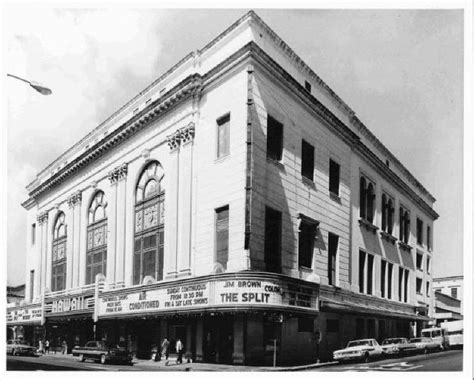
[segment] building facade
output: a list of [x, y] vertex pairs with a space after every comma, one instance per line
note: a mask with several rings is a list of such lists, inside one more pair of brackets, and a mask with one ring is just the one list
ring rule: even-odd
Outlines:
[[[433, 291], [436, 292], [442, 293], [442, 295], [447, 295], [451, 297], [460, 301], [460, 314], [463, 315], [463, 275], [458, 276], [438, 277], [433, 279]], [[441, 295], [439, 298], [445, 299]]]
[[[123, 342], [140, 357], [149, 357], [151, 348], [167, 336], [172, 342], [181, 337], [188, 357], [198, 361], [244, 364], [271, 364], [276, 349], [277, 364], [304, 363], [330, 359], [333, 351], [354, 338], [415, 335], [434, 313], [431, 270], [433, 225], [438, 216], [433, 209], [434, 198], [383, 145], [344, 103], [255, 13], [250, 11], [202, 49], [191, 53], [37, 175], [28, 187], [29, 199], [24, 202], [28, 220], [26, 286], [27, 307], [38, 311], [33, 322], [35, 338], [47, 337], [52, 341], [67, 339], [69, 348], [93, 338]], [[26, 322], [13, 316], [21, 310], [8, 309], [7, 323], [15, 326]]]

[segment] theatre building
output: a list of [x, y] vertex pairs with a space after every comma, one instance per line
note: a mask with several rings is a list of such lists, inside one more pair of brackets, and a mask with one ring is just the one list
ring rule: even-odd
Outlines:
[[357, 118], [352, 110], [253, 12], [249, 12], [203, 48], [189, 54], [125, 105], [38, 174], [28, 187], [29, 197], [23, 204], [28, 217], [26, 287], [26, 305], [40, 305], [44, 335], [54, 341], [67, 340], [69, 348], [95, 338], [126, 344], [138, 357], [150, 358], [151, 349], [166, 337], [173, 343], [180, 337], [187, 355], [195, 361], [272, 365], [275, 349], [277, 364], [298, 364], [330, 359], [333, 350], [357, 337], [413, 336], [429, 320], [433, 302], [431, 283], [433, 221], [438, 217], [433, 208], [434, 198]]

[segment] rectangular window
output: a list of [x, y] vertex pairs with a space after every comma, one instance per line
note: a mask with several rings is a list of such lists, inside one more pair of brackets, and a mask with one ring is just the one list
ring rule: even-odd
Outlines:
[[230, 135], [230, 114], [228, 114], [218, 119], [217, 120], [217, 136], [218, 134], [217, 143], [217, 158], [221, 158], [229, 155]]
[[359, 251], [359, 291], [360, 293], [364, 293], [365, 285], [364, 287], [365, 268], [365, 264], [366, 256], [365, 252], [361, 251]]
[[451, 288], [451, 295], [452, 297], [457, 299], [458, 295], [457, 288]]
[[369, 180], [364, 176], [360, 176], [360, 190], [359, 194], [360, 202], [360, 218], [367, 220], [368, 222], [373, 223], [374, 216], [375, 212], [375, 197], [376, 199], [375, 190], [375, 184]]
[[426, 283], [426, 296], [429, 297], [430, 297], [430, 283], [428, 280]]
[[326, 322], [326, 333], [338, 333], [339, 331], [339, 320], [337, 319], [327, 319]]
[[328, 233], [328, 268], [327, 272], [329, 285], [337, 285], [336, 280], [337, 257], [338, 247], [338, 242], [339, 238], [336, 234]]
[[314, 318], [308, 317], [298, 317], [298, 332], [310, 332], [312, 333], [314, 329]]
[[429, 226], [427, 226], [427, 233], [426, 240], [427, 248], [430, 252], [431, 248], [431, 227]]
[[36, 232], [36, 223], [33, 223], [31, 227], [31, 244], [33, 245], [35, 244]]
[[381, 297], [384, 298], [385, 298], [386, 294], [386, 276], [387, 262], [384, 260], [382, 260], [381, 263], [381, 279], [380, 283], [381, 287]]
[[409, 270], [407, 269], [405, 269], [404, 278], [404, 302], [407, 303], [408, 301], [408, 293], [409, 275]]
[[266, 206], [265, 215], [265, 229], [264, 252], [264, 256], [266, 267], [266, 271], [280, 273], [281, 271], [281, 224], [282, 216], [281, 212]]
[[30, 302], [32, 302], [34, 295], [34, 275], [35, 271], [33, 270], [31, 270], [30, 273]]
[[302, 155], [301, 172], [302, 176], [312, 181], [313, 181], [314, 165], [314, 147], [310, 144], [304, 140], [302, 140]]
[[301, 220], [299, 230], [298, 242], [299, 244], [298, 253], [299, 267], [313, 268], [312, 267], [314, 244], [316, 229], [317, 225], [306, 220]]
[[406, 244], [408, 244], [410, 235], [410, 212], [402, 206], [400, 206], [399, 211], [399, 239]]
[[330, 193], [335, 194], [333, 195], [339, 196], [340, 173], [340, 165], [334, 161], [330, 159], [329, 164], [329, 189]]
[[416, 267], [418, 270], [422, 270], [423, 268], [423, 253], [417, 252], [416, 255]]
[[422, 284], [423, 280], [420, 278], [416, 278], [416, 293], [418, 294], [422, 294]]
[[429, 256], [427, 256], [426, 261], [426, 271], [429, 275], [431, 272], [431, 260]]
[[367, 294], [373, 294], [373, 273], [374, 257], [371, 255], [367, 255], [367, 260], [368, 258], [367, 265]]
[[399, 268], [399, 276], [398, 287], [399, 301], [402, 302], [403, 302], [403, 282], [404, 270], [403, 268]]
[[417, 243], [420, 245], [424, 244], [423, 243], [423, 221], [418, 218], [417, 217], [416, 224], [417, 222], [416, 228], [417, 226]]
[[382, 230], [390, 234], [392, 234], [393, 230], [394, 218], [394, 200], [388, 195], [383, 193], [382, 198], [382, 203], [381, 207], [382, 211]]
[[215, 232], [216, 240], [216, 253], [215, 262], [223, 266], [223, 270], [227, 269], [228, 256], [229, 244], [229, 207], [228, 205], [221, 208], [215, 210], [216, 218]]
[[310, 92], [311, 92], [311, 84], [307, 81], [305, 81], [305, 89]]
[[393, 269], [393, 264], [388, 262], [387, 284], [387, 297], [388, 299], [392, 299], [392, 287]]
[[277, 161], [281, 161], [282, 157], [283, 147], [283, 124], [279, 122], [275, 119], [272, 116], [268, 115], [267, 120], [267, 158], [269, 158]]

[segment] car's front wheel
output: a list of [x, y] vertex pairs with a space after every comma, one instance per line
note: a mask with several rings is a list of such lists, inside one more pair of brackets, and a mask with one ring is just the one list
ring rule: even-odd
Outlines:
[[106, 357], [103, 353], [100, 357], [100, 362], [101, 364], [105, 364], [106, 362]]

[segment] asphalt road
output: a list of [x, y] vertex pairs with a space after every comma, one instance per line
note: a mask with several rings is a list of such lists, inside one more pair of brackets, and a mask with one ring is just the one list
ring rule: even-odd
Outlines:
[[[138, 361], [133, 365], [109, 364], [103, 365], [89, 361], [83, 363], [70, 356], [63, 356], [58, 354], [38, 357], [19, 357], [7, 356], [7, 371], [31, 371], [35, 370], [50, 371], [170, 371], [243, 371], [265, 371], [265, 368], [259, 368], [217, 365], [210, 364], [203, 366], [198, 366], [185, 364], [177, 365], [171, 359], [168, 365], [146, 361]], [[426, 371], [462, 371], [462, 357], [463, 351], [459, 350], [427, 354], [376, 361], [365, 364], [361, 363], [346, 363], [306, 369], [306, 371], [335, 372], [354, 371], [358, 372], [377, 371], [388, 371], [392, 372], [407, 371], [421, 372]]]
[[309, 369], [311, 371], [325, 372], [350, 371], [364, 372], [369, 371], [388, 371], [392, 372], [401, 371], [411, 371], [415, 372], [434, 371], [462, 371], [463, 350], [451, 350], [451, 351], [423, 354], [398, 358], [375, 361], [367, 363], [343, 363], [325, 367]]

